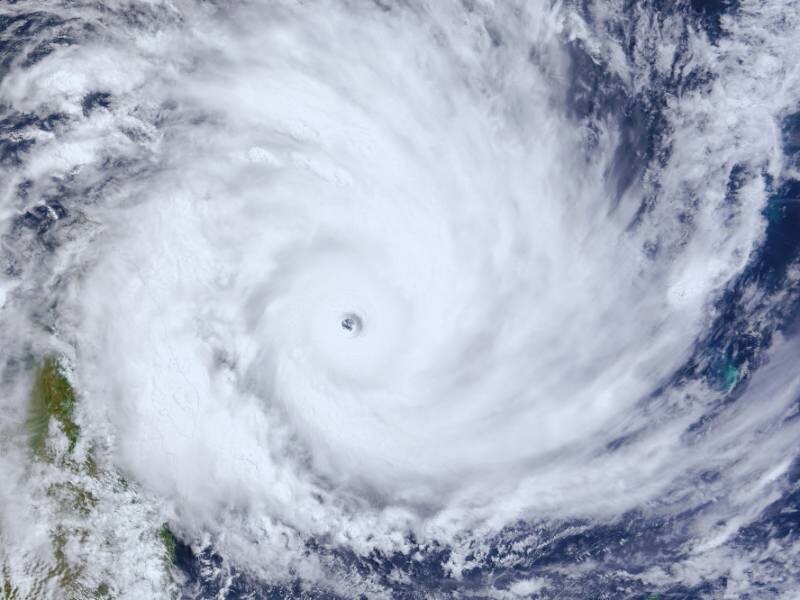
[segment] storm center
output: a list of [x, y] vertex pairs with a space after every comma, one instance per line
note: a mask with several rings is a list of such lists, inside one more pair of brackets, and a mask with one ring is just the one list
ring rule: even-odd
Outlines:
[[357, 336], [361, 331], [363, 325], [362, 320], [359, 316], [353, 313], [346, 313], [341, 319], [340, 325], [345, 334], [351, 337]]

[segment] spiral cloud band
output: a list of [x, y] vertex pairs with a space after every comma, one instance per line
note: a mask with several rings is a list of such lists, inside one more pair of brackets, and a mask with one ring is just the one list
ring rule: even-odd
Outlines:
[[[800, 590], [797, 521], [783, 516], [798, 511], [800, 376], [793, 320], [799, 304], [797, 168], [800, 160], [800, 72], [795, 65], [800, 9], [796, 2], [741, 0], [727, 11], [690, 2], [453, 2], [149, 1], [15, 3], [0, 8], [3, 261], [0, 321], [4, 367], [0, 453], [0, 561], [5, 582], [24, 597], [61, 597], [65, 586], [120, 597], [475, 597], [480, 598], [567, 597], [789, 597]], [[49, 427], [50, 460], [32, 459], [25, 424], [37, 363], [54, 355], [75, 394], [76, 439], [54, 417]], [[64, 505], [64, 490], [82, 490], [80, 510]]]

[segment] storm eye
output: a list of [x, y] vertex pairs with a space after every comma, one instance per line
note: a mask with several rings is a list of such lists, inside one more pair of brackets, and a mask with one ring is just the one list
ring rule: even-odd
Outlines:
[[350, 337], [354, 337], [358, 335], [362, 328], [362, 320], [357, 314], [349, 313], [342, 316], [340, 324], [343, 332]]

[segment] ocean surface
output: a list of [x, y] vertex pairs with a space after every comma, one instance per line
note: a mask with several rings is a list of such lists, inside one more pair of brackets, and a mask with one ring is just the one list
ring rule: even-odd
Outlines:
[[452, 0], [6, 0], [0, 4], [0, 598], [341, 599], [800, 599], [800, 2], [794, 0]]

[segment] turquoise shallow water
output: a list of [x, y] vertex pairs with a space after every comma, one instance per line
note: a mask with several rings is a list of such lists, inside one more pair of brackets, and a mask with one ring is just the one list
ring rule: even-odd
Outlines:
[[[494, 3], [185, 2], [14, 2], [0, 8], [0, 336], [3, 396], [0, 402], [0, 576], [21, 597], [103, 596], [126, 598], [793, 598], [800, 593], [799, 325], [800, 295], [800, 79], [794, 64], [800, 5], [765, 1]], [[30, 454], [24, 428], [32, 374], [44, 356], [56, 356], [76, 393], [77, 445], [51, 424], [47, 462]]]

